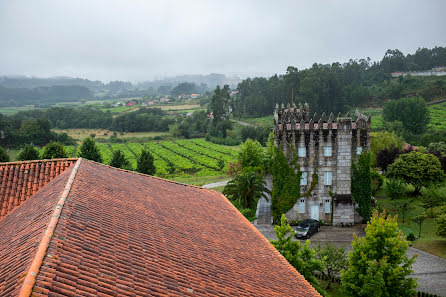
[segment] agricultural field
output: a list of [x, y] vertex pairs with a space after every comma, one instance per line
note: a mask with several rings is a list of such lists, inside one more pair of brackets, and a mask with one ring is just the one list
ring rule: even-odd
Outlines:
[[[112, 131], [101, 129], [51, 129], [55, 132], [60, 133], [66, 133], [80, 143], [84, 139], [94, 133], [95, 138], [101, 138], [103, 139], [108, 138], [115, 133]], [[168, 135], [168, 132], [125, 132], [116, 134], [120, 138], [129, 138], [133, 137], [135, 138], [150, 137], [163, 136]]]
[[[97, 143], [104, 164], [110, 164], [114, 150], [121, 150], [129, 161], [131, 168], [135, 170], [137, 166], [137, 159], [142, 150], [147, 147], [154, 157], [154, 163], [157, 169], [156, 175], [159, 176], [173, 178], [182, 178], [186, 182], [190, 179], [190, 183], [199, 184], [198, 178], [204, 181], [208, 176], [212, 182], [214, 179], [225, 178], [227, 169], [228, 162], [233, 162], [237, 160], [237, 149], [207, 142], [203, 139], [195, 139], [191, 140], [163, 141], [156, 142], [154, 141], [143, 144], [139, 143], [115, 143], [111, 144], [103, 143]], [[66, 146], [65, 148], [69, 157], [75, 157], [79, 146]], [[15, 157], [19, 151], [11, 151], [11, 160], [15, 160]], [[221, 158], [224, 166], [220, 169], [219, 164]]]

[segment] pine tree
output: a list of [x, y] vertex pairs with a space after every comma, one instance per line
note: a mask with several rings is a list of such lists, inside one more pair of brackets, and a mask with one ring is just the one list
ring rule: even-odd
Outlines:
[[37, 149], [33, 146], [29, 144], [26, 144], [25, 146], [20, 152], [17, 156], [17, 160], [19, 161], [32, 160], [36, 160], [40, 159], [39, 153]]
[[91, 137], [85, 138], [79, 150], [78, 156], [86, 159], [102, 163], [102, 158], [99, 151], [98, 147], [96, 145], [95, 140]]
[[42, 159], [65, 158], [69, 157], [68, 156], [68, 155], [64, 148], [63, 144], [59, 142], [51, 141], [50, 143], [46, 145], [43, 149], [42, 155]]
[[314, 275], [314, 271], [318, 271], [322, 272], [324, 268], [323, 262], [316, 258], [316, 252], [309, 247], [310, 242], [308, 239], [305, 244], [301, 245], [299, 241], [293, 241], [294, 232], [287, 222], [284, 214], [281, 215], [281, 224], [274, 227], [274, 230], [278, 239], [276, 240], [271, 240], [271, 244], [280, 252], [295, 269], [301, 273], [308, 282], [322, 294], [325, 292], [320, 288], [320, 284]]
[[418, 286], [416, 280], [408, 276], [413, 272], [411, 266], [415, 261], [416, 255], [409, 259], [406, 253], [409, 247], [409, 242], [406, 240], [398, 226], [397, 217], [386, 216], [385, 212], [380, 214], [375, 210], [365, 230], [367, 236], [360, 238], [355, 235], [352, 244], [352, 249], [349, 254], [349, 265], [346, 271], [341, 272], [341, 277], [343, 289], [346, 296], [413, 296], [417, 293], [413, 290]]
[[137, 171], [141, 173], [152, 175], [154, 175], [156, 171], [156, 168], [154, 164], [154, 160], [153, 156], [148, 149], [144, 149], [138, 158], [137, 163]]
[[113, 153], [112, 159], [110, 163], [110, 166], [118, 168], [127, 169], [131, 169], [130, 166], [129, 162], [122, 151], [118, 149], [119, 150], [115, 150]]

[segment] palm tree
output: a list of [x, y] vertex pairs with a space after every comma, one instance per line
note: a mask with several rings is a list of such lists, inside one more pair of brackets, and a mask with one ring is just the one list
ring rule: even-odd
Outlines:
[[253, 209], [256, 205], [257, 201], [262, 197], [268, 200], [268, 196], [265, 194], [270, 194], [270, 191], [266, 188], [266, 183], [261, 175], [253, 171], [251, 171], [238, 175], [232, 180], [228, 182], [223, 191], [223, 194], [229, 198], [237, 203], [239, 207], [245, 208], [249, 208]]

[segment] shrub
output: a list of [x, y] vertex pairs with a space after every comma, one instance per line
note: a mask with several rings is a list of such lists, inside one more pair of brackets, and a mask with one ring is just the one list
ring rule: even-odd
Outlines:
[[415, 241], [416, 239], [416, 238], [413, 232], [412, 232], [407, 236], [407, 240], [411, 241]]
[[406, 189], [406, 185], [402, 180], [398, 179], [388, 179], [386, 183], [386, 187], [385, 192], [388, 197], [393, 200], [402, 198], [405, 193]]
[[241, 162], [229, 162], [228, 165], [228, 170], [227, 174], [231, 177], [234, 177], [242, 172]]
[[36, 160], [40, 159], [39, 153], [37, 149], [33, 146], [29, 144], [26, 144], [25, 146], [20, 152], [17, 156], [17, 160], [19, 161], [32, 160]]
[[9, 162], [10, 159], [9, 156], [6, 151], [3, 147], [0, 147], [0, 162]]

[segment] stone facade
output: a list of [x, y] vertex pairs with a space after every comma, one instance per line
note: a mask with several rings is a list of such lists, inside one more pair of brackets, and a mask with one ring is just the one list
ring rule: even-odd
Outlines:
[[282, 147], [284, 153], [291, 161], [294, 152], [298, 158], [298, 163], [302, 172], [301, 185], [301, 193], [305, 193], [310, 187], [313, 172], [317, 174], [319, 181], [310, 196], [300, 198], [291, 210], [286, 213], [287, 218], [291, 220], [300, 220], [312, 218], [336, 225], [353, 225], [355, 221], [355, 214], [354, 207], [351, 197], [351, 166], [363, 150], [369, 150], [370, 144], [370, 118], [356, 111], [353, 117], [348, 114], [344, 116], [338, 115], [336, 119], [333, 114], [327, 116], [324, 112], [320, 117], [316, 112], [311, 117], [308, 104], [288, 106], [286, 107], [282, 104], [281, 108], [276, 104], [274, 115], [274, 134], [276, 147]]

